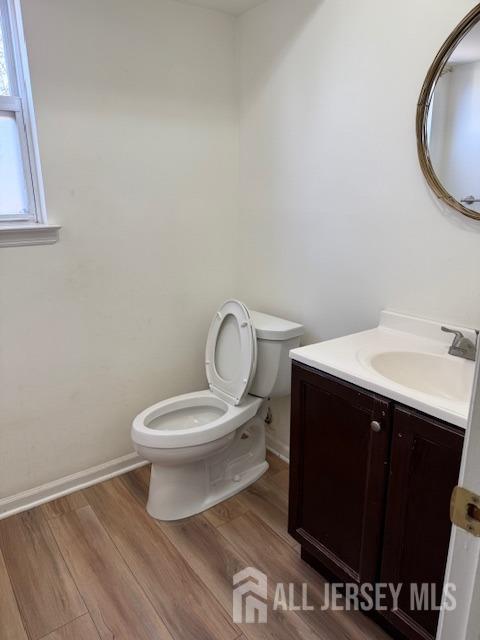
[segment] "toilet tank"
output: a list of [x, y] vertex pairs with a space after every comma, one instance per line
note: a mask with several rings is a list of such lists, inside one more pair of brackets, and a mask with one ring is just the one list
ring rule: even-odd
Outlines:
[[302, 325], [262, 313], [254, 311], [249, 311], [256, 331], [257, 341], [257, 364], [255, 376], [248, 394], [264, 398], [285, 396], [290, 394], [291, 380], [291, 364], [289, 358], [289, 351], [300, 346], [300, 339], [304, 332]]

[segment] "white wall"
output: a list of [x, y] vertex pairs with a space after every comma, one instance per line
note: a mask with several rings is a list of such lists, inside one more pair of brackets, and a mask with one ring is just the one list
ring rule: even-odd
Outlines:
[[[480, 326], [480, 225], [438, 206], [427, 188], [416, 157], [415, 116], [418, 96], [428, 68], [445, 38], [475, 3], [470, 0], [420, 0], [398, 3], [375, 0], [271, 0], [241, 17], [239, 37], [242, 106], [241, 111], [241, 258], [241, 296], [252, 306], [305, 323], [308, 341], [322, 340], [374, 326], [383, 307], [475, 326]], [[282, 447], [288, 446], [288, 402], [283, 401], [274, 407], [274, 436]]]
[[[203, 347], [212, 311], [222, 299], [237, 294], [253, 307], [305, 323], [308, 341], [325, 339], [374, 325], [383, 307], [479, 326], [480, 225], [438, 207], [424, 183], [416, 157], [414, 124], [416, 102], [425, 73], [442, 41], [474, 3], [469, 0], [418, 0], [413, 3], [386, 3], [380, 0], [270, 0], [239, 19], [237, 35], [232, 17], [168, 0], [22, 0], [50, 217], [64, 227], [59, 245], [0, 251], [0, 498], [129, 453], [130, 419], [140, 410], [162, 398], [204, 386]], [[274, 405], [274, 437], [285, 452], [288, 445], [288, 399]], [[238, 162], [237, 77], [241, 82], [240, 173]], [[241, 208], [238, 220], [238, 174], [241, 188]]]
[[170, 395], [204, 387], [203, 345], [213, 309], [232, 293], [238, 172], [238, 150], [233, 17], [169, 0], [22, 0], [48, 205], [51, 220], [64, 226], [59, 245], [0, 250], [0, 498], [126, 454], [132, 450], [129, 433], [131, 418], [150, 404]]

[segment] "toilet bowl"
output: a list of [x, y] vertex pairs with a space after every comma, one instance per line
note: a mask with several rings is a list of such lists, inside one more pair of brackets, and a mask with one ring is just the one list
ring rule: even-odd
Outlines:
[[147, 512], [156, 519], [171, 521], [194, 515], [234, 495], [257, 480], [267, 469], [264, 424], [260, 414], [265, 398], [271, 395], [285, 395], [289, 393], [289, 350], [298, 346], [304, 328], [300, 325], [255, 312], [251, 312], [240, 301], [230, 300], [223, 304], [214, 316], [207, 339], [205, 365], [210, 389], [173, 397], [153, 405], [138, 415], [133, 421], [131, 435], [136, 451], [152, 464]]

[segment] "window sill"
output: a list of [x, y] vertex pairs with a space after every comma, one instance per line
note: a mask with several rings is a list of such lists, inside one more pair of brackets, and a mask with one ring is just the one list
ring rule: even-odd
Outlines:
[[38, 224], [4, 223], [0, 225], [0, 247], [9, 247], [35, 245], [40, 245], [53, 244], [57, 242], [59, 238], [59, 231], [61, 227], [57, 225], [43, 224]]

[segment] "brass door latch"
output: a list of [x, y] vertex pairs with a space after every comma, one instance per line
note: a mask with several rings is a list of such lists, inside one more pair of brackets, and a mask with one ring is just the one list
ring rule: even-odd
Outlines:
[[451, 499], [450, 510], [450, 517], [453, 524], [467, 531], [476, 537], [480, 537], [480, 496], [458, 485], [453, 491]]

